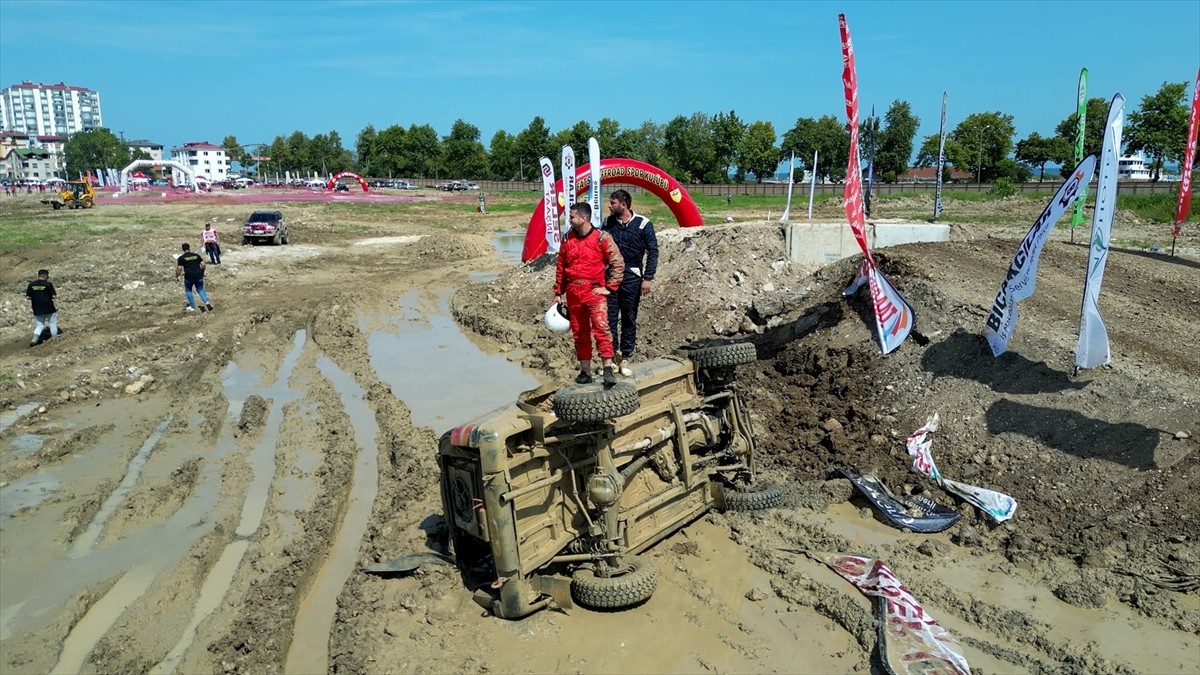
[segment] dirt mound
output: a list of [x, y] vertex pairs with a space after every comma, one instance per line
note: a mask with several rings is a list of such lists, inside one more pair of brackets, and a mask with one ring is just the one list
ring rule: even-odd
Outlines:
[[[639, 332], [639, 357], [656, 356], [690, 341], [748, 341], [757, 344], [760, 361], [742, 369], [767, 470], [799, 485], [819, 487], [843, 465], [869, 469], [900, 493], [919, 492], [965, 515], [951, 536], [959, 545], [1001, 555], [1014, 564], [1044, 570], [1063, 599], [1085, 607], [1100, 603], [1097, 589], [1171, 625], [1197, 627], [1200, 610], [1138, 593], [1149, 577], [1187, 586], [1200, 570], [1196, 533], [1200, 496], [1188, 486], [1197, 469], [1195, 386], [1200, 370], [1200, 340], [1191, 329], [1200, 293], [1200, 273], [1190, 261], [1116, 250], [1110, 256], [1103, 303], [1115, 362], [1089, 373], [1071, 374], [1086, 247], [1051, 241], [1042, 257], [1038, 293], [1021, 306], [1021, 321], [1009, 353], [994, 359], [980, 334], [986, 311], [1015, 249], [1015, 240], [989, 236], [957, 236], [963, 241], [895, 247], [878, 253], [879, 266], [916, 308], [918, 330], [895, 354], [882, 356], [875, 339], [873, 317], [866, 294], [845, 300], [840, 293], [854, 273], [852, 259], [815, 271], [787, 261], [780, 226], [762, 225], [667, 231], [660, 239], [661, 263], [652, 295], [643, 299]], [[569, 338], [540, 330], [540, 314], [549, 303], [554, 270], [547, 258], [504, 275], [490, 285], [465, 289], [455, 297], [456, 318], [471, 329], [527, 350], [526, 365], [549, 368], [561, 380], [575, 369]], [[1017, 517], [1001, 526], [910, 470], [903, 439], [936, 411], [943, 420], [932, 447], [944, 476], [1014, 495], [1019, 503]], [[1056, 567], [1062, 558], [1078, 561], [1077, 572]]]

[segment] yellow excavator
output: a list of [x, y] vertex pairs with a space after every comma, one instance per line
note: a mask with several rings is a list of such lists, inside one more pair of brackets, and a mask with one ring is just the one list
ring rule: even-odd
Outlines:
[[41, 203], [50, 204], [56, 210], [65, 207], [73, 209], [82, 208], [91, 208], [95, 203], [95, 194], [90, 183], [86, 181], [69, 181], [57, 193], [51, 197], [41, 200]]

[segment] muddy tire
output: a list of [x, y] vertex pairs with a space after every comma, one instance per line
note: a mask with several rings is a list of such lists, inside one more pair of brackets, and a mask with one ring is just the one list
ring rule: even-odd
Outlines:
[[57, 202], [51, 202], [54, 211], [55, 210], [56, 211], [61, 209], [63, 205], [61, 203]]
[[755, 345], [751, 343], [737, 343], [696, 349], [691, 351], [688, 356], [699, 368], [713, 368], [730, 367], [753, 362], [757, 360], [757, 355]]
[[243, 237], [242, 240], [242, 244], [243, 246], [252, 244], [251, 243], [251, 241], [249, 237]]
[[637, 410], [640, 404], [637, 389], [629, 383], [619, 383], [611, 389], [596, 388], [592, 385], [563, 388], [554, 395], [552, 402], [555, 415], [562, 420], [580, 422], [594, 422], [629, 414]]
[[82, 202], [82, 207], [86, 209], [94, 207], [94, 202], [92, 198], [88, 197], [85, 197]]
[[290, 244], [289, 243], [289, 239], [287, 234], [286, 233], [282, 235], [281, 240], [281, 244], [286, 245]]
[[735, 487], [725, 486], [724, 491], [725, 507], [727, 511], [733, 511], [744, 512], [765, 510], [781, 506], [783, 499], [783, 486], [776, 484], [761, 484], [742, 487]]
[[602, 609], [618, 609], [631, 607], [648, 600], [656, 589], [658, 575], [657, 571], [649, 561], [631, 556], [625, 563], [626, 569], [619, 575], [604, 577], [597, 576], [593, 570], [586, 568], [577, 569], [572, 578], [572, 590], [576, 599], [585, 606]]

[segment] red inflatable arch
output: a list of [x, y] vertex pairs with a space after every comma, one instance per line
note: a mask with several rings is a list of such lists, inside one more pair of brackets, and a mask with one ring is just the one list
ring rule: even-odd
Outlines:
[[344, 171], [336, 174], [330, 179], [327, 185], [327, 190], [332, 190], [337, 182], [344, 177], [349, 177], [354, 179], [359, 183], [362, 188], [363, 192], [369, 192], [368, 184], [366, 182], [361, 176], [353, 172], [348, 171]]
[[[647, 190], [663, 201], [670, 209], [680, 227], [701, 226], [703, 222], [698, 208], [686, 190], [671, 176], [657, 167], [637, 160], [624, 158], [607, 158], [600, 161], [602, 186], [617, 184], [633, 185]], [[535, 208], [529, 222], [521, 258], [522, 262], [528, 262], [545, 253], [547, 248], [543, 197]], [[590, 185], [589, 165], [585, 164], [576, 168], [575, 191], [577, 195], [586, 193]], [[560, 177], [555, 186], [558, 197], [557, 211], [560, 215], [566, 206], [563, 194], [563, 181]]]

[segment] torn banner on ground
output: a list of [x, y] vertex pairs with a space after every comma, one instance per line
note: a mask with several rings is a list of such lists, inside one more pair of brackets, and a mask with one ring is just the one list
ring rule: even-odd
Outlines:
[[855, 586], [865, 594], [878, 598], [877, 611], [881, 661], [888, 672], [894, 674], [931, 674], [968, 675], [971, 671], [957, 638], [930, 616], [883, 561], [865, 557], [835, 553], [809, 552], [810, 556], [828, 566]]
[[936, 411], [924, 425], [907, 438], [906, 447], [909, 455], [913, 457], [913, 469], [937, 481], [943, 488], [960, 497], [982, 510], [997, 523], [1006, 521], [1014, 515], [1017, 505], [1016, 500], [1009, 495], [944, 478], [940, 473], [932, 457], [931, 448], [932, 441], [931, 434], [937, 429], [940, 418]]
[[877, 477], [869, 473], [863, 474], [852, 468], [844, 468], [839, 471], [882, 512], [888, 520], [899, 527], [920, 533], [934, 533], [946, 530], [960, 519], [961, 515], [924, 497], [893, 495]]

